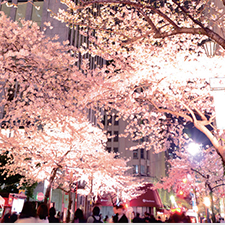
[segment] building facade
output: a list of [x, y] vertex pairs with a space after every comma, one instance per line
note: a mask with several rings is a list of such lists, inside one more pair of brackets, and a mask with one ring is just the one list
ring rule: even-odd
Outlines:
[[[116, 114], [117, 113], [107, 116], [105, 112], [102, 112], [104, 116], [103, 122], [105, 130], [107, 131], [108, 135], [113, 137], [108, 139], [106, 151], [118, 153], [125, 158], [130, 158], [129, 165], [134, 169], [130, 172], [136, 176], [142, 178], [143, 176], [147, 178], [149, 182], [154, 183], [158, 181], [162, 177], [166, 175], [165, 153], [154, 154], [153, 151], [148, 151], [144, 148], [138, 149], [131, 151], [127, 149], [137, 144], [129, 138], [124, 138], [119, 136], [124, 132], [128, 121], [118, 120]], [[0, 5], [0, 10], [5, 12], [4, 13], [14, 21], [19, 21], [20, 18], [27, 20], [31, 20], [35, 22], [39, 25], [42, 31], [46, 22], [51, 22], [52, 29], [48, 28], [45, 30], [45, 34], [50, 37], [58, 36], [60, 42], [67, 40], [69, 40], [71, 44], [79, 46], [82, 43], [86, 41], [79, 33], [79, 29], [75, 27], [71, 29], [65, 24], [58, 21], [51, 17], [51, 13], [57, 13], [58, 9], [66, 7], [60, 3], [60, 0], [51, 0], [37, 1], [31, 0], [27, 1], [23, 0], [12, 0]], [[60, 190], [53, 190], [52, 196], [52, 200], [55, 204], [57, 211], [64, 211], [68, 204], [66, 195]], [[159, 194], [164, 204], [169, 204], [169, 200], [168, 193], [162, 190], [159, 190]], [[88, 200], [79, 195], [76, 201], [77, 201], [77, 207], [82, 207], [86, 204], [89, 204]], [[105, 64], [105, 60], [98, 57], [90, 58], [92, 65], [96, 62], [101, 65]], [[91, 121], [96, 122], [95, 113], [91, 110], [89, 110], [89, 116]], [[45, 190], [44, 185], [42, 185], [35, 192], [40, 192]], [[0, 4], [5, 1], [0, 0]]]

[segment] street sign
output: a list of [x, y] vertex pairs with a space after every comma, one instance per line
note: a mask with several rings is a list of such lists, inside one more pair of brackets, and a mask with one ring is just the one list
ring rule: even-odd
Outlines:
[[41, 192], [40, 191], [37, 195], [37, 199], [38, 201], [42, 201], [44, 198], [44, 194]]
[[225, 119], [224, 121], [225, 106], [223, 103], [225, 96], [225, 77], [217, 77], [213, 78], [210, 78], [210, 85], [211, 91], [213, 91], [214, 102], [216, 115], [216, 123], [217, 129], [219, 129], [224, 130], [225, 128]]
[[216, 78], [210, 78], [210, 87], [212, 91], [217, 90], [225, 90], [225, 77], [218, 77]]

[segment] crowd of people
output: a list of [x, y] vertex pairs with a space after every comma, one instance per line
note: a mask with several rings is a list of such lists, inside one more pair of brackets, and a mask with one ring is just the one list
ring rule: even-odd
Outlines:
[[[102, 218], [102, 215], [98, 206], [95, 206], [92, 211], [92, 214], [86, 219], [82, 210], [78, 208], [74, 213], [74, 217], [71, 223], [130, 223], [128, 222], [135, 223], [191, 223], [190, 217], [182, 213], [174, 213], [169, 216], [165, 221], [162, 221], [160, 217], [155, 218], [154, 216], [146, 212], [142, 218], [139, 213], [132, 213], [133, 217], [128, 219], [125, 208], [123, 204], [114, 205], [113, 210], [113, 215], [110, 219], [109, 215], [104, 217], [106, 218]], [[52, 207], [48, 210], [47, 204], [41, 203], [36, 210], [33, 203], [26, 201], [21, 212], [19, 216], [15, 213], [10, 214], [10, 213], [5, 214], [1, 221], [3, 223], [58, 223], [63, 222], [61, 219], [59, 213], [56, 217], [56, 211], [54, 207]]]
[[48, 211], [48, 209], [47, 205], [43, 203], [38, 206], [37, 211], [34, 206], [31, 202], [27, 201], [25, 202], [24, 203], [23, 208], [19, 216], [15, 213], [9, 214], [11, 213], [6, 213], [3, 218], [2, 217], [1, 223], [58, 223], [61, 221], [55, 216], [56, 212], [56, 211], [54, 207], [51, 207]]

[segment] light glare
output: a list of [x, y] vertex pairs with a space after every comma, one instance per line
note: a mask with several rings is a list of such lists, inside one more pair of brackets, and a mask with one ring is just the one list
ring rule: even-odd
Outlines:
[[200, 145], [196, 143], [191, 143], [188, 145], [188, 149], [187, 149], [190, 154], [194, 156], [195, 155], [200, 152]]

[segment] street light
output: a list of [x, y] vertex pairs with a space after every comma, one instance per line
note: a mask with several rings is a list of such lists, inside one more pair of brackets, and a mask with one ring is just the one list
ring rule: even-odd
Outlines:
[[203, 47], [208, 58], [209, 57], [211, 58], [215, 56], [217, 46], [216, 43], [209, 38], [206, 39], [200, 42], [202, 43], [198, 44]]
[[210, 203], [211, 205], [209, 197], [204, 197], [203, 202], [206, 207], [210, 207]]
[[188, 148], [187, 149], [189, 153], [193, 156], [197, 155], [200, 151], [201, 149], [200, 145], [196, 143], [192, 142], [188, 144]]

